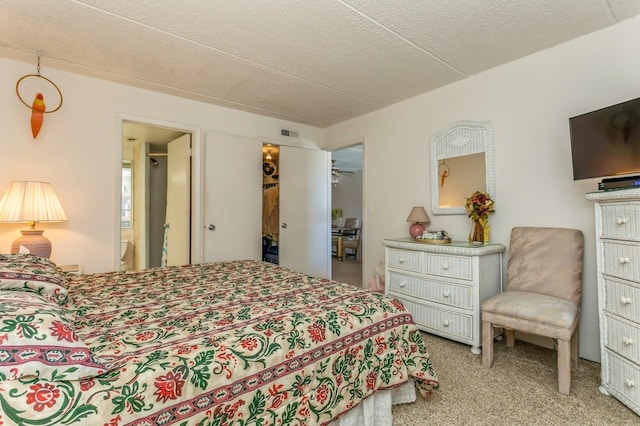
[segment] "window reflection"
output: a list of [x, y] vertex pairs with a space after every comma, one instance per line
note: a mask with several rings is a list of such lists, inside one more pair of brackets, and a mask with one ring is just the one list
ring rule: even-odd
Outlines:
[[130, 161], [124, 161], [122, 167], [122, 173], [121, 214], [121, 228], [132, 228], [132, 211], [133, 207], [132, 188], [132, 170]]

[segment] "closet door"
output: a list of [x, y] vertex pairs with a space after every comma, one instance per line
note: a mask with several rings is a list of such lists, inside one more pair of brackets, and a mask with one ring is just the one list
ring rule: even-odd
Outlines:
[[330, 155], [327, 151], [281, 146], [279, 157], [280, 202], [280, 222], [279, 261], [280, 265], [309, 274], [324, 277], [330, 276], [330, 187]]
[[204, 244], [203, 257], [204, 262], [246, 259], [260, 260], [262, 255], [261, 227], [262, 226], [262, 141], [226, 134], [211, 132], [207, 134], [204, 150], [204, 175], [203, 196], [204, 219], [203, 240]]

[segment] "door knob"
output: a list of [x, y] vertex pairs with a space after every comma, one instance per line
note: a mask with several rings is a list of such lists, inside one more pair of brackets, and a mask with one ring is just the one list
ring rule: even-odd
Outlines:
[[281, 227], [284, 229], [288, 228], [287, 227], [287, 224], [286, 223], [282, 223]]
[[212, 224], [209, 224], [207, 228], [209, 229], [207, 230], [214, 231], [216, 228], [216, 226]]

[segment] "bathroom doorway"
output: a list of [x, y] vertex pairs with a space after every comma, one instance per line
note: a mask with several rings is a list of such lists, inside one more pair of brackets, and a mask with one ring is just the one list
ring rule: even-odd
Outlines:
[[[120, 270], [141, 270], [166, 265], [191, 263], [191, 206], [190, 195], [192, 191], [191, 152], [192, 133], [186, 130], [161, 126], [142, 122], [122, 120], [122, 187], [120, 219], [120, 243], [118, 249], [120, 256]], [[176, 181], [180, 187], [175, 189]], [[179, 146], [177, 150], [170, 146]]]

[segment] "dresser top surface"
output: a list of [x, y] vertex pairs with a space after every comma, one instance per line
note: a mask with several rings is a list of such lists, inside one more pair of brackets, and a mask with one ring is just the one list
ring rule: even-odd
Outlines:
[[622, 189], [605, 191], [590, 192], [585, 195], [585, 198], [596, 201], [608, 201], [627, 200], [640, 199], [640, 188], [626, 188]]
[[485, 255], [495, 253], [501, 253], [505, 251], [505, 246], [501, 244], [497, 244], [491, 243], [487, 244], [479, 243], [470, 243], [467, 241], [455, 241], [445, 244], [438, 244], [418, 242], [412, 238], [391, 238], [383, 240], [382, 244], [386, 247], [396, 248], [427, 252], [453, 254], [470, 255]]

